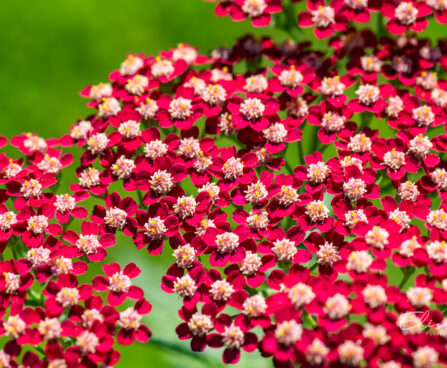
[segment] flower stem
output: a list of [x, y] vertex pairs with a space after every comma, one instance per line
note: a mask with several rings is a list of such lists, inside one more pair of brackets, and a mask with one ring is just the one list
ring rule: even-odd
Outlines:
[[205, 363], [210, 364], [210, 366], [215, 366], [217, 362], [211, 362], [208, 358], [204, 356], [194, 352], [177, 344], [168, 342], [160, 339], [155, 338], [151, 338], [148, 343], [148, 344], [156, 346], [162, 349], [181, 354], [194, 358]]
[[408, 267], [404, 269], [403, 270], [404, 276], [400, 284], [399, 285], [399, 289], [402, 289], [405, 285], [411, 276], [415, 271], [416, 270], [412, 267]]
[[308, 312], [304, 310], [302, 316], [303, 320], [307, 321], [311, 326], [313, 328], [317, 326], [317, 324], [316, 322]]
[[298, 150], [298, 164], [300, 164], [300, 165], [304, 163], [304, 156], [303, 151], [302, 142], [301, 140], [297, 142]]

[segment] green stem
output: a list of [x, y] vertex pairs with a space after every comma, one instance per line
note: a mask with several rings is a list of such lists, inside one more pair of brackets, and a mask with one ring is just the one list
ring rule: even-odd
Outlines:
[[298, 150], [298, 162], [300, 165], [304, 163], [304, 156], [303, 151], [302, 142], [301, 140], [297, 142]]
[[404, 269], [403, 270], [404, 276], [400, 284], [399, 285], [399, 289], [402, 289], [408, 281], [411, 276], [415, 271], [416, 270], [412, 267], [410, 266]]
[[216, 362], [211, 362], [208, 358], [192, 351], [177, 344], [168, 342], [160, 339], [155, 338], [151, 338], [148, 343], [148, 344], [153, 345], [165, 350], [172, 352], [176, 352], [196, 359], [203, 362], [210, 364], [210, 366], [214, 366]]
[[310, 270], [311, 272], [317, 268], [318, 266], [318, 262], [315, 262], [310, 268]]
[[298, 42], [303, 39], [301, 30], [297, 26], [297, 21], [293, 2], [290, 0], [285, 0], [283, 5], [284, 9], [283, 13], [285, 18], [284, 22], [280, 28], [288, 34], [294, 41]]
[[303, 320], [307, 321], [311, 326], [313, 328], [317, 326], [317, 324], [316, 322], [309, 313], [306, 312], [308, 311], [303, 311], [303, 315], [302, 316]]
[[142, 207], [144, 208], [143, 196], [141, 190], [137, 190], [137, 194], [138, 194], [139, 201]]
[[377, 18], [377, 29], [378, 39], [382, 38], [384, 36], [385, 32], [383, 17], [384, 16], [380, 13], [378, 13]]

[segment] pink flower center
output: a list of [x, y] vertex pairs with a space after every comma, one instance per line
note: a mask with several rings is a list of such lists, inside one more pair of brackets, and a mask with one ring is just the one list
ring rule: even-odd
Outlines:
[[442, 263], [447, 262], [447, 243], [444, 241], [432, 241], [427, 247], [427, 251], [429, 258], [433, 259], [434, 261], [438, 263]]
[[38, 181], [34, 179], [29, 179], [31, 180], [25, 180], [21, 187], [20, 191], [26, 199], [27, 199], [33, 196], [34, 197], [39, 197], [42, 192], [42, 186]]
[[371, 149], [372, 143], [371, 139], [364, 134], [363, 133], [359, 133], [350, 138], [350, 141], [347, 148], [353, 152], [358, 153], [369, 152]]
[[338, 351], [339, 357], [340, 362], [352, 366], [358, 366], [364, 358], [364, 349], [358, 344], [351, 341], [346, 341], [338, 347]]
[[248, 276], [255, 275], [258, 271], [262, 265], [262, 263], [261, 259], [258, 255], [258, 254], [251, 251], [247, 251], [245, 255], [245, 257], [242, 262], [239, 263], [239, 269], [244, 276]]
[[228, 136], [236, 134], [237, 130], [232, 120], [232, 116], [231, 115], [227, 113], [223, 113], [219, 118], [218, 127], [220, 131], [224, 134]]
[[31, 152], [41, 151], [42, 152], [46, 150], [47, 149], [47, 145], [46, 141], [42, 138], [36, 135], [28, 134], [27, 138], [25, 139], [23, 143], [24, 147], [28, 149]]
[[168, 147], [166, 144], [159, 140], [154, 140], [146, 144], [144, 148], [145, 156], [153, 160], [154, 160], [158, 157], [162, 157], [162, 156], [166, 155], [167, 151], [168, 151]]
[[234, 252], [238, 247], [239, 245], [239, 237], [236, 233], [226, 232], [222, 234], [218, 234], [216, 237], [216, 241], [217, 251], [222, 254]]
[[359, 210], [351, 210], [345, 213], [345, 219], [344, 221], [345, 225], [352, 229], [353, 228], [360, 222], [368, 223], [368, 219], [366, 215], [362, 209], [357, 209]]
[[323, 202], [318, 200], [317, 200], [310, 202], [306, 207], [306, 213], [310, 218], [313, 223], [322, 222], [324, 222], [329, 216], [329, 210]]
[[367, 232], [365, 236], [365, 240], [367, 244], [372, 246], [378, 249], [384, 249], [385, 245], [389, 244], [388, 239], [390, 234], [384, 229], [378, 226], [373, 226], [373, 228]]
[[232, 180], [234, 180], [239, 177], [243, 175], [243, 172], [244, 166], [240, 159], [232, 157], [230, 157], [223, 165], [222, 169], [225, 179]]
[[263, 14], [263, 13], [267, 7], [265, 0], [245, 0], [241, 8], [243, 12], [252, 18], [257, 17]]
[[338, 248], [331, 243], [327, 242], [325, 242], [319, 249], [317, 252], [317, 263], [323, 265], [323, 266], [332, 267], [334, 263], [340, 260], [339, 252]]
[[360, 103], [369, 106], [373, 105], [379, 98], [380, 94], [380, 91], [378, 87], [373, 85], [366, 84], [361, 86], [357, 89], [356, 94], [358, 96]]
[[99, 116], [104, 117], [114, 116], [118, 114], [119, 111], [121, 111], [121, 107], [119, 102], [116, 98], [112, 97], [108, 98], [104, 97], [102, 100], [102, 103], [98, 105], [99, 112]]
[[133, 139], [137, 137], [141, 134], [140, 129], [140, 123], [132, 120], [128, 120], [130, 121], [123, 122], [119, 125], [118, 131], [124, 138], [129, 139]]
[[200, 145], [198, 140], [193, 138], [185, 138], [180, 141], [178, 149], [180, 155], [187, 158], [193, 158], [199, 156], [201, 151]]
[[151, 177], [149, 181], [150, 186], [151, 184], [151, 189], [158, 194], [162, 194], [170, 192], [174, 184], [173, 183], [172, 179], [173, 179], [171, 174], [165, 170], [157, 170]]
[[192, 101], [188, 99], [181, 97], [180, 97], [173, 99], [170, 103], [169, 108], [169, 112], [172, 119], [179, 120], [185, 120], [190, 116], [193, 114], [192, 105]]
[[31, 231], [35, 234], [41, 234], [45, 231], [48, 226], [48, 219], [46, 216], [42, 215], [36, 215], [38, 216], [33, 216], [28, 220], [28, 224], [27, 229]]
[[135, 110], [140, 113], [145, 120], [147, 120], [154, 119], [159, 109], [157, 103], [149, 98], [146, 98], [146, 103], [142, 104]]
[[195, 212], [197, 204], [196, 203], [195, 199], [191, 196], [182, 196], [177, 199], [177, 203], [173, 205], [174, 213], [177, 215], [182, 219], [193, 216]]
[[293, 259], [297, 252], [297, 250], [295, 242], [286, 238], [285, 238], [281, 240], [275, 240], [274, 244], [273, 242], [274, 247], [272, 249], [273, 254], [276, 256], [278, 261], [289, 261]]
[[372, 264], [373, 260], [372, 256], [366, 251], [353, 251], [348, 255], [347, 269], [350, 270], [360, 273], [366, 272], [370, 266]]
[[290, 346], [296, 343], [301, 338], [303, 330], [301, 325], [294, 320], [290, 320], [288, 321], [284, 321], [278, 324], [277, 325], [275, 331], [275, 337], [279, 343], [283, 344], [287, 346]]
[[251, 212], [247, 218], [247, 224], [250, 228], [255, 229], [266, 229], [269, 223], [268, 214], [265, 210], [255, 212]]
[[112, 228], [122, 230], [124, 227], [126, 223], [127, 219], [127, 213], [123, 210], [119, 208], [115, 207], [114, 208], [108, 209], [104, 218], [105, 223]]
[[73, 266], [71, 259], [63, 257], [57, 257], [52, 263], [51, 268], [52, 272], [56, 275], [65, 274], [72, 272]]
[[140, 57], [132, 55], [128, 55], [126, 59], [121, 65], [120, 69], [120, 73], [124, 76], [128, 75], [132, 75], [136, 73], [143, 65], [143, 61]]
[[125, 329], [132, 330], [136, 330], [140, 327], [141, 323], [141, 320], [142, 316], [136, 311], [132, 308], [128, 308], [120, 313], [120, 317], [118, 321], [118, 325], [123, 328]]
[[60, 323], [58, 319], [56, 318], [46, 318], [46, 319], [40, 322], [38, 328], [39, 333], [45, 338], [43, 339], [51, 339], [58, 338], [62, 332], [62, 328]]
[[[381, 60], [376, 56], [374, 55], [365, 55], [360, 58], [360, 62], [363, 70], [367, 72], [380, 72], [382, 64]], [[363, 2], [367, 2], [367, 0], [366, 1], [358, 0], [352, 0], [351, 2], [358, 4]], [[367, 5], [362, 6], [363, 7]]]
[[345, 122], [345, 118], [336, 113], [330, 112], [326, 112], [328, 113], [325, 113], [322, 119], [321, 126], [325, 129], [330, 132], [337, 132], [344, 128]]
[[254, 318], [258, 317], [262, 315], [266, 312], [267, 308], [267, 305], [264, 298], [260, 295], [255, 295], [253, 296], [248, 298], [244, 301], [243, 306], [243, 313], [249, 317]]
[[427, 217], [427, 221], [430, 225], [435, 227], [441, 230], [446, 231], [447, 229], [447, 213], [442, 209], [438, 209], [440, 210], [436, 210], [430, 211]]
[[136, 95], [140, 95], [144, 93], [149, 84], [149, 79], [145, 76], [137, 74], [132, 78], [128, 80], [125, 86], [125, 89], [130, 93]]
[[145, 225], [144, 226], [145, 230], [145, 234], [147, 235], [149, 239], [154, 240], [160, 240], [164, 235], [168, 229], [166, 227], [163, 220], [159, 217], [155, 217], [153, 218], [149, 218]]
[[352, 201], [356, 201], [362, 198], [367, 191], [366, 187], [366, 183], [361, 179], [355, 178], [350, 178], [348, 181], [343, 183], [343, 190], [346, 197]]
[[268, 87], [268, 83], [266, 78], [262, 75], [255, 75], [246, 78], [245, 89], [247, 92], [254, 93], [263, 93]]
[[362, 290], [362, 295], [366, 304], [367, 304], [372, 308], [376, 308], [380, 306], [385, 304], [387, 301], [387, 296], [385, 290], [382, 286], [378, 285], [368, 285]]
[[96, 349], [99, 344], [99, 338], [93, 333], [88, 331], [84, 331], [77, 337], [76, 342], [76, 344], [84, 354], [91, 353], [95, 353]]
[[430, 106], [420, 106], [420, 107], [413, 109], [412, 114], [413, 119], [417, 122], [418, 125], [424, 126], [428, 126], [435, 121], [435, 115], [432, 110]]
[[292, 65], [290, 70], [283, 70], [280, 75], [279, 78], [281, 85], [291, 88], [295, 88], [299, 86], [303, 80], [303, 76], [300, 71], [295, 70], [295, 66]]
[[71, 137], [76, 140], [82, 140], [87, 138], [90, 131], [94, 129], [89, 121], [82, 121], [75, 125], [71, 128], [70, 133]]
[[346, 86], [340, 81], [340, 77], [338, 76], [334, 76], [336, 77], [325, 77], [322, 81], [321, 90], [324, 95], [333, 97], [338, 96], [342, 94], [346, 88]]
[[57, 294], [56, 296], [56, 300], [61, 306], [65, 308], [73, 306], [77, 304], [79, 300], [80, 296], [78, 289], [74, 288], [67, 287], [63, 287]]
[[259, 182], [250, 184], [245, 193], [245, 197], [246, 201], [252, 204], [260, 203], [261, 202], [268, 196], [268, 192], [262, 182], [258, 181]]
[[152, 65], [151, 72], [153, 77], [155, 78], [164, 77], [168, 77], [173, 73], [174, 73], [175, 69], [171, 61], [167, 60], [162, 60], [158, 58], [158, 60]]
[[216, 280], [211, 286], [209, 292], [213, 300], [218, 301], [228, 301], [231, 297], [235, 291], [232, 285], [226, 281], [224, 280]]
[[17, 222], [16, 214], [14, 212], [10, 211], [0, 214], [0, 229], [4, 232], [6, 232], [10, 230], [12, 225], [16, 224]]
[[65, 213], [74, 209], [76, 204], [76, 201], [74, 197], [67, 194], [62, 194], [60, 195], [56, 195], [55, 207], [57, 211], [64, 214]]
[[242, 329], [234, 324], [230, 326], [226, 326], [224, 331], [222, 334], [223, 342], [226, 348], [231, 349], [238, 349], [244, 344], [245, 338], [244, 332], [241, 330]]
[[339, 319], [345, 317], [349, 312], [351, 308], [349, 301], [344, 295], [338, 293], [333, 296], [328, 298], [325, 303], [324, 310], [330, 319]]
[[308, 105], [306, 101], [303, 98], [299, 97], [299, 98], [291, 100], [286, 102], [285, 111], [286, 112], [288, 116], [292, 116], [298, 118], [300, 118], [304, 117], [308, 115]]
[[301, 307], [310, 303], [315, 297], [315, 295], [311, 287], [301, 282], [299, 282], [288, 290], [287, 294], [291, 302], [297, 309]]
[[109, 287], [107, 288], [113, 292], [120, 293], [124, 293], [128, 292], [128, 291], [132, 285], [132, 283], [130, 277], [126, 275], [121, 272], [118, 272], [109, 277]]
[[413, 24], [416, 20], [419, 12], [417, 8], [415, 7], [414, 6], [412, 2], [408, 2], [402, 2], [396, 7], [395, 12], [395, 16], [399, 21], [401, 23], [405, 25], [409, 25]]
[[437, 73], [435, 72], [431, 72], [423, 71], [416, 79], [416, 83], [421, 86], [425, 89], [427, 90], [431, 90], [438, 86], [438, 80]]
[[111, 167], [113, 175], [122, 180], [122, 179], [126, 179], [130, 177], [132, 173], [136, 166], [133, 160], [132, 159], [128, 159], [123, 155], [121, 155], [117, 160]]
[[282, 143], [286, 139], [288, 132], [287, 130], [282, 123], [276, 123], [263, 130], [262, 132], [264, 136], [267, 141], [273, 143], [278, 144]]
[[308, 169], [307, 170], [307, 175], [309, 180], [313, 183], [322, 183], [327, 179], [330, 174], [331, 170], [330, 169], [324, 162], [320, 161], [315, 164], [310, 164]]
[[319, 28], [326, 28], [335, 23], [335, 15], [334, 10], [332, 7], [328, 6], [323, 6], [319, 5], [317, 10], [312, 11], [312, 20], [315, 26]]
[[51, 251], [48, 249], [41, 246], [37, 248], [31, 248], [27, 253], [27, 258], [33, 267], [43, 264], [48, 263], [50, 259], [50, 257]]
[[442, 191], [446, 191], [447, 189], [447, 171], [443, 168], [436, 168], [430, 175], [431, 178], [433, 182], [437, 185], [438, 185], [438, 189]]
[[385, 110], [386, 113], [389, 117], [396, 118], [398, 117], [400, 112], [404, 109], [403, 101], [402, 100], [399, 96], [394, 96], [396, 97], [390, 97], [387, 102], [387, 106]]
[[3, 327], [5, 331], [4, 334], [9, 337], [15, 339], [16, 339], [20, 336], [25, 332], [26, 325], [24, 321], [17, 315], [11, 315], [11, 317], [10, 315], [5, 323], [4, 321]]
[[177, 279], [174, 283], [174, 292], [176, 292], [180, 297], [184, 298], [188, 297], [192, 297], [195, 293], [197, 289], [197, 286], [195, 282], [189, 275], [185, 275], [185, 276], [177, 278]]
[[196, 255], [196, 251], [190, 244], [186, 244], [182, 246], [181, 246], [176, 249], [175, 249], [173, 254], [176, 260], [177, 265], [178, 265], [183, 268], [187, 268], [189, 267], [194, 263]]
[[20, 285], [20, 275], [15, 274], [10, 272], [4, 272], [3, 274], [5, 281], [5, 292], [8, 294], [13, 294], [19, 289]]
[[418, 241], [417, 237], [413, 235], [413, 237], [402, 242], [402, 243], [398, 251], [399, 253], [405, 257], [412, 257], [414, 254], [414, 250], [420, 248], [422, 248], [422, 246]]
[[251, 120], [256, 120], [260, 118], [263, 114], [265, 110], [265, 105], [262, 103], [260, 99], [256, 98], [249, 98], [243, 102], [240, 106], [240, 111], [244, 116], [246, 119]]
[[80, 235], [80, 236], [76, 243], [77, 248], [84, 253], [88, 255], [96, 253], [97, 251], [101, 246], [101, 245], [98, 240], [96, 235]]
[[394, 147], [392, 150], [385, 153], [384, 158], [384, 164], [391, 169], [395, 171], [399, 170], [400, 168], [406, 164], [405, 156], [405, 152], [397, 151]]
[[211, 319], [208, 315], [200, 313], [201, 312], [197, 312], [192, 315], [190, 320], [188, 322], [188, 326], [191, 332], [194, 336], [198, 336], [200, 337], [204, 336], [212, 330], [214, 326]]
[[211, 106], [219, 105], [225, 102], [227, 95], [226, 91], [221, 85], [215, 84], [210, 84], [202, 90], [201, 91], [201, 96], [204, 102]]
[[79, 181], [81, 186], [87, 188], [88, 188], [100, 185], [99, 171], [91, 167], [90, 167], [81, 172], [81, 173], [79, 177]]
[[42, 160], [37, 164], [37, 167], [44, 172], [49, 173], [57, 174], [61, 170], [63, 166], [59, 160], [55, 157], [51, 157], [47, 153]]

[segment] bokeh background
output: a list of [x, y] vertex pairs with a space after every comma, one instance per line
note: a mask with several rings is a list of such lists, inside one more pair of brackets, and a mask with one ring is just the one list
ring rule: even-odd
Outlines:
[[[204, 53], [220, 45], [231, 45], [239, 37], [249, 32], [260, 35], [267, 33], [279, 41], [286, 36], [279, 31], [269, 30], [254, 30], [248, 22], [234, 23], [228, 18], [218, 18], [214, 16], [214, 5], [200, 0], [132, 0], [122, 1], [78, 0], [74, 1], [60, 0], [43, 1], [28, 0], [3, 3], [0, 16], [0, 134], [10, 137], [25, 132], [35, 132], [44, 137], [59, 136], [68, 133], [70, 127], [78, 118], [86, 116], [89, 112], [78, 92], [86, 85], [106, 81], [108, 73], [119, 66], [128, 52], [155, 54], [183, 42], [199, 47]], [[123, 264], [136, 260], [143, 271], [137, 282], [145, 291], [148, 298], [153, 305], [153, 310], [145, 321], [153, 331], [154, 342], [144, 345], [138, 344], [122, 349], [122, 359], [118, 367], [146, 367], [169, 368], [221, 367], [220, 352], [212, 351], [199, 356], [188, 352], [188, 342], [179, 342], [174, 331], [180, 320], [176, 314], [181, 302], [174, 296], [163, 293], [159, 287], [162, 274], [172, 262], [172, 256], [166, 246], [162, 256], [150, 257], [142, 251], [138, 252], [129, 240], [119, 237], [117, 246], [112, 249], [108, 261], [116, 261]], [[271, 367], [271, 362], [255, 354], [244, 355], [237, 367]], [[425, 33], [431, 37], [438, 37], [445, 33], [445, 28], [436, 27]], [[162, 346], [156, 341], [167, 341], [170, 346]]]

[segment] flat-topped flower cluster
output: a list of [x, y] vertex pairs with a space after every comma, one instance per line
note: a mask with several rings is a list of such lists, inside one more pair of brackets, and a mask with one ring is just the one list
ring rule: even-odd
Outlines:
[[[120, 360], [116, 344], [146, 343], [152, 334], [142, 319], [152, 309], [141, 288], [132, 284], [141, 271], [135, 263], [121, 265], [107, 260], [108, 247], [115, 247], [117, 232], [129, 238], [142, 253], [154, 257], [168, 248], [173, 260], [161, 280], [161, 288], [183, 300], [176, 331], [180, 340], [190, 339], [192, 351], [222, 348], [224, 363], [237, 363], [241, 353], [257, 350], [277, 367], [335, 367], [428, 368], [447, 363], [447, 321], [442, 314], [447, 306], [447, 80], [447, 41], [432, 42], [409, 33], [398, 38], [376, 36], [372, 31], [349, 29], [330, 39], [330, 51], [314, 51], [309, 43], [275, 43], [269, 38], [244, 37], [234, 47], [217, 49], [205, 57], [187, 43], [153, 57], [130, 53], [106, 83], [89, 86], [81, 92], [95, 112], [71, 126], [69, 134], [59, 138], [44, 139], [35, 134], [24, 134], [11, 139], [7, 153], [16, 147], [20, 154], [0, 154], [0, 317], [0, 335], [8, 340], [0, 353], [0, 367], [112, 367]], [[430, 6], [438, 20], [443, 20], [443, 2], [389, 2], [380, 5], [390, 31], [396, 25], [422, 28], [424, 9]], [[300, 22], [325, 16], [339, 17], [367, 22], [368, 12], [380, 9], [363, 1], [333, 2], [328, 8], [311, 1], [316, 10], [300, 16]], [[237, 17], [251, 16], [258, 25], [268, 22], [269, 14], [281, 10], [281, 1], [233, 1], [219, 2], [218, 9]], [[63, 193], [60, 188], [63, 173], [75, 172], [77, 180]], [[96, 262], [102, 264], [103, 274], [91, 277]], [[70, 152], [75, 148], [81, 152], [77, 164]], [[393, 14], [382, 9], [396, 5]]]

